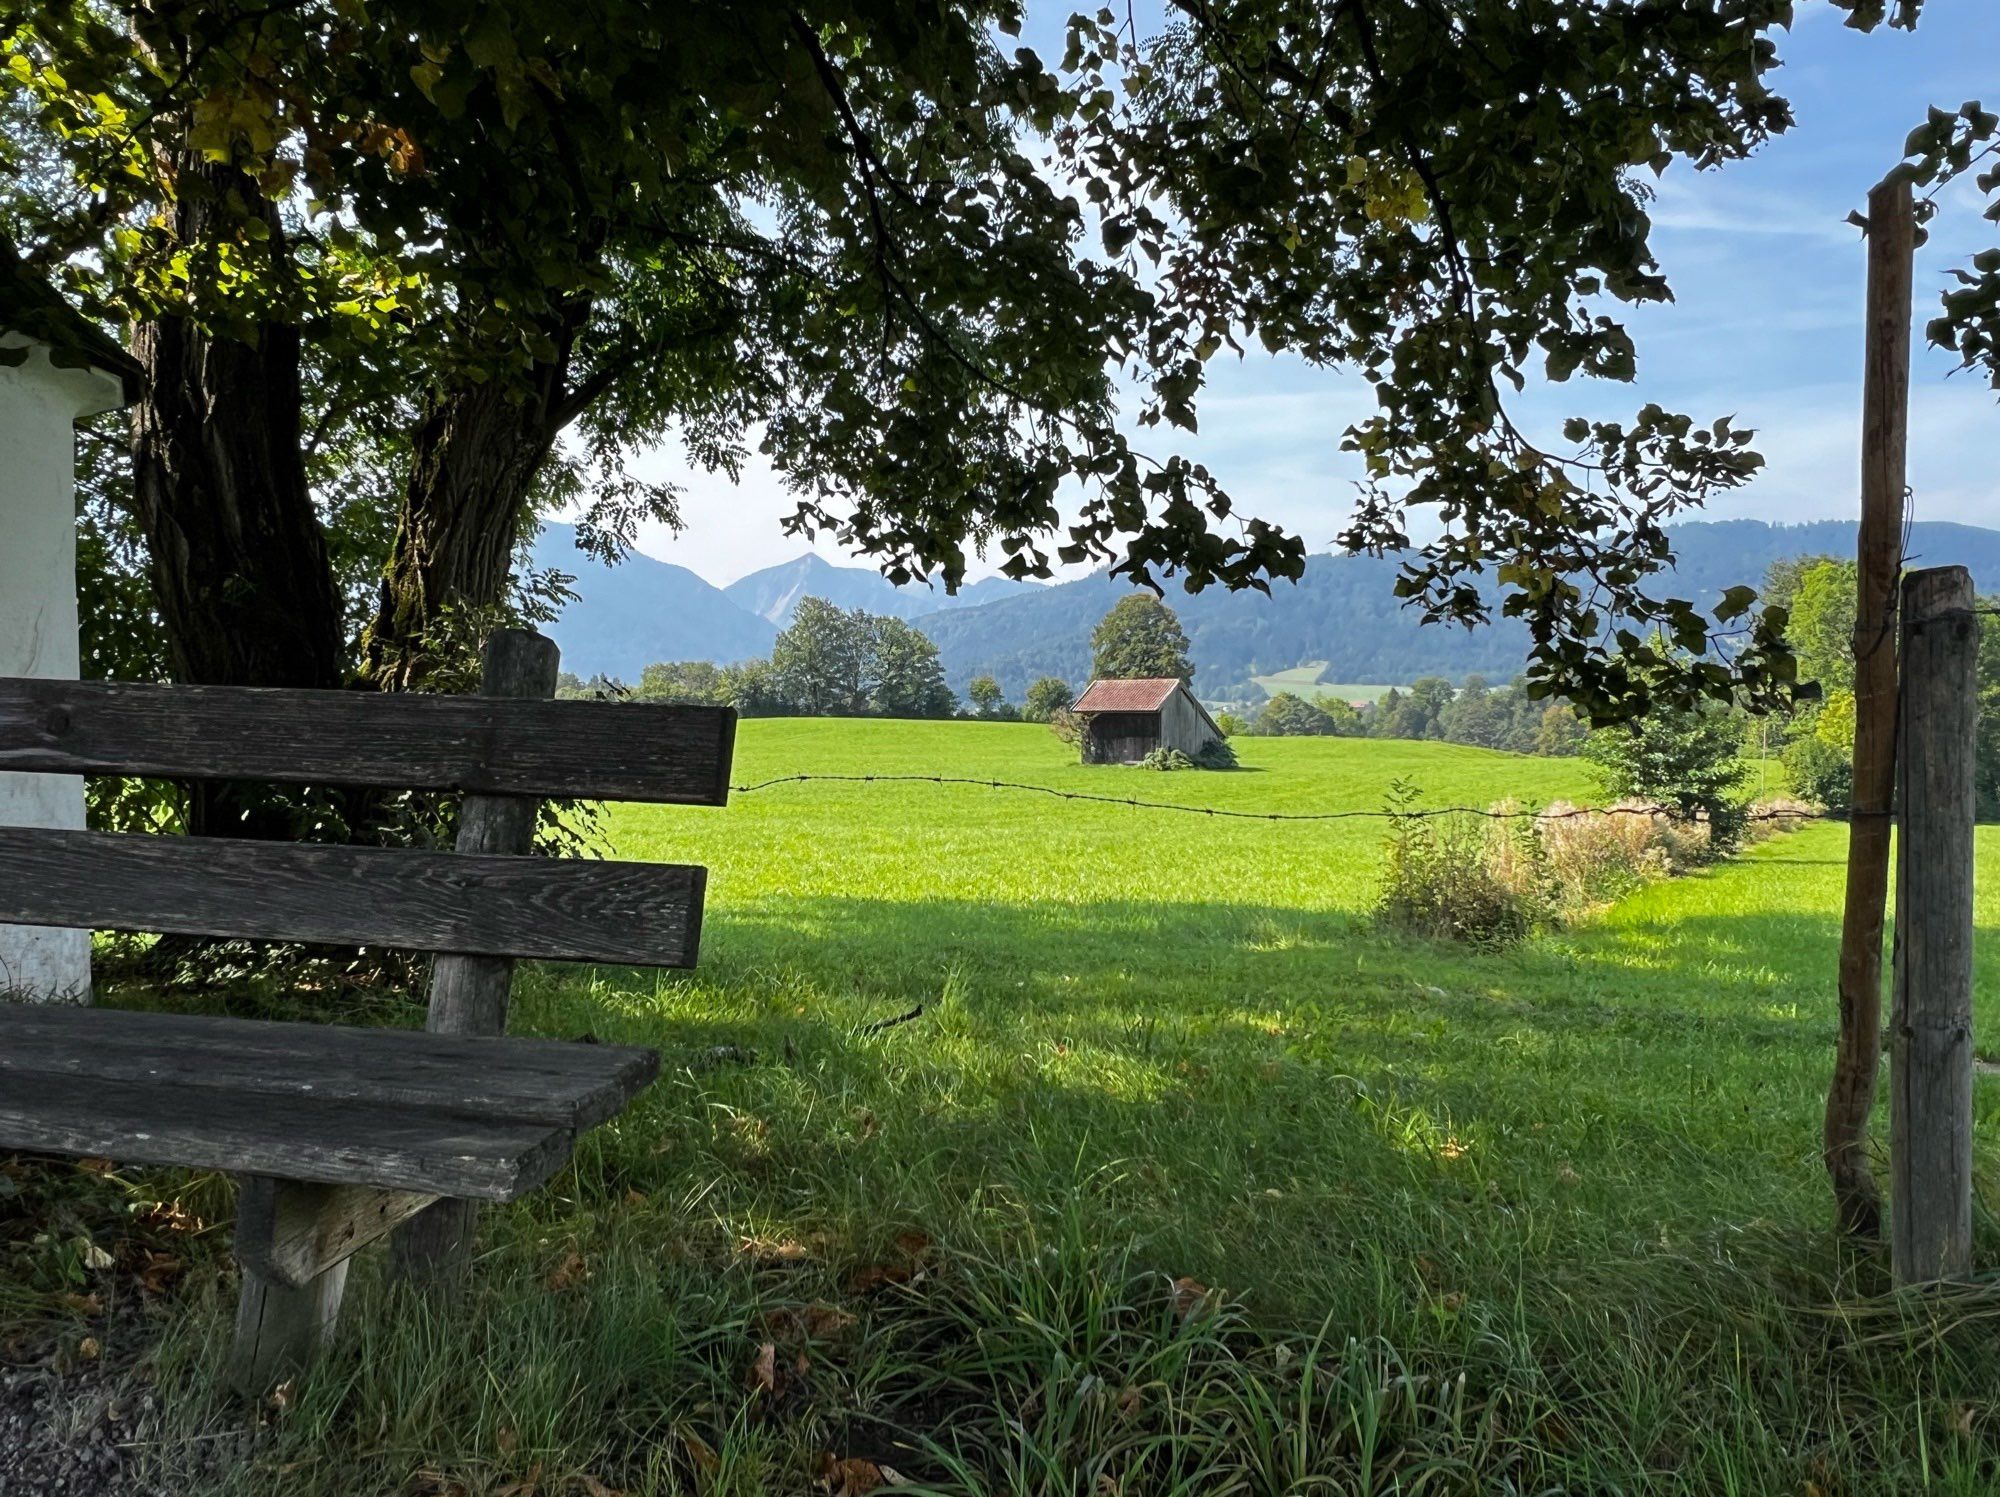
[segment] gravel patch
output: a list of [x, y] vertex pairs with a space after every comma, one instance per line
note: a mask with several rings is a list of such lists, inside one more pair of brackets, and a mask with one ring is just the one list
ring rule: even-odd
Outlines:
[[[253, 1429], [221, 1427], [191, 1436], [182, 1424], [171, 1427], [159, 1399], [140, 1367], [97, 1360], [79, 1362], [51, 1355], [27, 1365], [0, 1366], [0, 1497], [191, 1497], [208, 1489], [249, 1454], [255, 1437]], [[138, 1343], [137, 1325], [127, 1325], [117, 1339], [121, 1345]]]

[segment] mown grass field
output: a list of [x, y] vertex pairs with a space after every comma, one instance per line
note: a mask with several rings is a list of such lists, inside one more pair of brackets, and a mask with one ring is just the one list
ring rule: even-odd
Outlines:
[[[613, 808], [607, 829], [618, 856], [700, 861], [712, 868], [702, 968], [690, 975], [541, 969], [520, 984], [516, 1028], [660, 1046], [664, 1079], [545, 1192], [487, 1219], [489, 1246], [470, 1294], [441, 1314], [362, 1276], [340, 1352], [272, 1418], [234, 1489], [310, 1493], [808, 1492], [833, 1457], [890, 1466], [920, 1491], [1090, 1494], [1362, 1492], [1990, 1492], [2000, 1480], [2000, 1287], [1897, 1300], [1878, 1259], [1836, 1247], [1816, 1139], [1834, 1028], [1831, 990], [1845, 829], [1809, 827], [1704, 874], [1648, 888], [1570, 931], [1491, 955], [1409, 943], [1370, 930], [1381, 825], [1232, 821], [959, 786], [806, 784], [765, 788], [721, 810]], [[740, 732], [738, 782], [802, 772], [959, 774], [1245, 810], [1375, 808], [1398, 775], [1441, 804], [1589, 795], [1584, 767], [1450, 746], [1344, 740], [1239, 740], [1246, 771], [1228, 775], [1079, 768], [1044, 730], [1016, 725], [748, 721]], [[161, 1385], [193, 1425], [226, 1418], [206, 1389], [232, 1290], [219, 1266], [162, 1305]], [[2000, 833], [1983, 830], [1978, 1041], [2000, 1054]], [[1986, 1206], [2000, 1094], [1981, 1081], [1979, 1139]], [[2000, 1263], [2000, 1235], [1981, 1207], [1979, 1261]], [[223, 1187], [195, 1181], [189, 1203], [226, 1215]]]

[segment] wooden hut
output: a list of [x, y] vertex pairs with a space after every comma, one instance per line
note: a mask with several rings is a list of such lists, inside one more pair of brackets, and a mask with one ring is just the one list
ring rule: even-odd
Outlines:
[[1177, 749], [1193, 759], [1211, 744], [1223, 741], [1224, 736], [1184, 681], [1177, 678], [1095, 679], [1073, 705], [1073, 711], [1085, 721], [1081, 746], [1083, 763], [1126, 764], [1137, 762], [1158, 748]]

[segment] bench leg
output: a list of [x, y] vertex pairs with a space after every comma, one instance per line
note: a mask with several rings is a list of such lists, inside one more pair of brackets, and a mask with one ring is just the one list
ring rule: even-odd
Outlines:
[[351, 1254], [424, 1208], [435, 1198], [418, 1193], [278, 1180], [258, 1175], [240, 1178], [235, 1253], [243, 1273], [230, 1371], [232, 1382], [240, 1392], [255, 1399], [308, 1365], [336, 1326]]
[[264, 1278], [249, 1268], [244, 1269], [230, 1363], [230, 1382], [240, 1394], [255, 1400], [308, 1366], [336, 1327], [349, 1264], [344, 1260], [322, 1272], [304, 1288], [289, 1288]]
[[391, 1240], [391, 1260], [394, 1276], [414, 1285], [435, 1289], [452, 1288], [466, 1277], [473, 1255], [478, 1203], [468, 1200], [446, 1198], [435, 1201], [397, 1228]]

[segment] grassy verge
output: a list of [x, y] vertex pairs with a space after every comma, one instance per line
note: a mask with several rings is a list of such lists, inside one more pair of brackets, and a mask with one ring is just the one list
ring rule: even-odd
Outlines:
[[[444, 1313], [408, 1304], [364, 1273], [341, 1352], [269, 1419], [236, 1488], [305, 1492], [789, 1492], [859, 1481], [865, 1461], [931, 1491], [1105, 1494], [1396, 1490], [1991, 1491], [2000, 1418], [1999, 1293], [1897, 1301], [1878, 1262], [1834, 1246], [1815, 1142], [1829, 1055], [1842, 828], [1812, 827], [1698, 876], [1651, 886], [1573, 930], [1492, 955], [1387, 940], [1368, 929], [1379, 825], [1233, 822], [928, 786], [800, 786], [758, 793], [721, 812], [619, 810], [612, 829], [622, 855], [706, 861], [713, 868], [709, 941], [697, 974], [537, 970], [522, 983], [517, 1028], [660, 1045], [668, 1073], [630, 1114], [590, 1137], [554, 1188], [488, 1220], [488, 1250], [468, 1299]], [[1243, 775], [1151, 775], [1067, 766], [1045, 733], [1007, 725], [746, 724], [738, 779], [803, 770], [963, 772], [1261, 810], [1376, 805], [1393, 774], [1415, 777], [1438, 803], [1583, 794], [1577, 766], [1445, 746], [1249, 739]], [[192, 1272], [156, 1308], [161, 1383], [190, 1424], [217, 1419], [206, 1379], [227, 1328], [228, 1278], [198, 1246]], [[2000, 912], [1990, 878], [1981, 902], [1981, 973], [1992, 974]], [[1999, 1099], [1981, 1082], [1979, 1143], [1985, 1188]], [[2000, 1047], [1991, 975], [1977, 995], [1982, 1052]], [[221, 1187], [197, 1181], [183, 1199], [198, 1214], [227, 1214]], [[2000, 836], [1981, 832], [1982, 867], [2000, 870]], [[1982, 1214], [1979, 1261], [2000, 1246]]]

